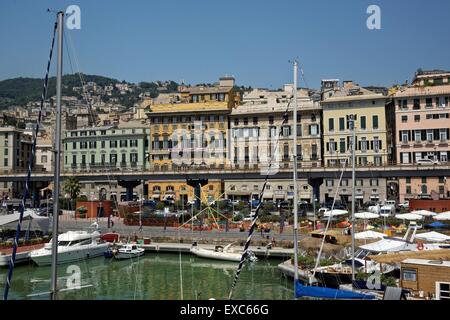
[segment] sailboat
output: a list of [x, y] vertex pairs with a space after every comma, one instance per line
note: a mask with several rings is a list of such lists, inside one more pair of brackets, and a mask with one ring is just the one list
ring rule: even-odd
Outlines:
[[[293, 134], [294, 138], [293, 144], [294, 144], [293, 178], [294, 190], [294, 234], [293, 238], [294, 242], [294, 292], [295, 298], [308, 297], [312, 298], [335, 299], [366, 299], [371, 300], [376, 298], [373, 295], [338, 289], [305, 285], [300, 282], [298, 278], [298, 204], [297, 163], [297, 97], [297, 87], [298, 61], [294, 61], [294, 83], [293, 90], [294, 108], [293, 112], [294, 130]], [[354, 146], [355, 136], [355, 128], [354, 126], [355, 116], [350, 116], [349, 119], [353, 133], [352, 146], [352, 171], [353, 183], [355, 183], [355, 150]], [[355, 264], [354, 247], [355, 241], [354, 236], [354, 232], [352, 232], [352, 279], [355, 280]], [[355, 186], [353, 185], [352, 208], [352, 226], [354, 226], [355, 198]], [[318, 260], [319, 262], [322, 249], [322, 246], [316, 261], [316, 269]], [[333, 215], [330, 213], [328, 220], [328, 226]], [[333, 212], [335, 199], [334, 201], [331, 210]]]

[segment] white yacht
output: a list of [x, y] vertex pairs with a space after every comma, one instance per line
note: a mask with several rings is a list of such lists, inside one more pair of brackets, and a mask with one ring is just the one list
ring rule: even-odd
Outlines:
[[[66, 263], [95, 257], [102, 256], [109, 246], [109, 243], [103, 242], [100, 238], [100, 233], [97, 231], [90, 232], [86, 231], [69, 231], [58, 236], [58, 264]], [[30, 254], [30, 258], [39, 266], [47, 265], [51, 265], [52, 261], [52, 242], [50, 241], [41, 249], [32, 251]]]
[[137, 245], [135, 244], [127, 244], [113, 252], [114, 256], [114, 258], [119, 260], [136, 258], [145, 254], [145, 249], [137, 247]]
[[[224, 247], [220, 246], [216, 246], [214, 250], [202, 248], [198, 247], [197, 243], [194, 242], [191, 248], [190, 247], [190, 252], [195, 255], [202, 258], [221, 260], [227, 261], [240, 262], [242, 256], [242, 252], [237, 252], [231, 248], [233, 244], [229, 244]], [[247, 259], [253, 262], [257, 260], [256, 256], [251, 252], [249, 250]]]

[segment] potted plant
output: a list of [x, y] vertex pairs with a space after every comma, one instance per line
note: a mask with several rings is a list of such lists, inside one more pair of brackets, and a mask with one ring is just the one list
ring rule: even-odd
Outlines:
[[86, 207], [82, 206], [77, 209], [77, 210], [79, 214], [79, 218], [84, 218], [86, 217], [87, 209]]

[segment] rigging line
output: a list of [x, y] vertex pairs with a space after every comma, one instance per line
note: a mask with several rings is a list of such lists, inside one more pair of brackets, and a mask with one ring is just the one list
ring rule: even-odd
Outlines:
[[85, 97], [88, 108], [88, 112], [90, 113], [91, 119], [94, 126], [96, 125], [95, 118], [95, 116], [92, 110], [91, 100], [89, 99], [85, 85], [86, 83], [83, 77], [84, 77], [82, 73], [79, 71], [81, 70], [80, 66], [76, 52], [70, 33], [68, 33], [68, 40], [74, 54], [75, 62], [78, 71], [78, 75], [80, 79], [80, 81], [82, 85], [82, 90]]
[[[71, 38], [70, 33], [68, 33], [69, 44], [71, 47], [74, 54], [75, 62], [76, 67], [78, 72], [77, 72], [81, 83], [83, 92], [87, 105], [87, 110], [91, 118], [94, 127], [98, 127], [95, 120], [96, 116], [94, 112], [88, 96], [87, 91], [85, 87], [85, 81], [81, 72], [80, 67], [75, 49], [73, 42]], [[110, 190], [113, 190], [111, 179], [112, 173], [112, 167], [110, 163], [109, 167], [104, 163], [103, 168], [107, 175], [108, 183]], [[117, 199], [117, 192], [116, 197], [112, 197], [116, 206], [117, 210], [119, 209], [119, 204]]]
[[317, 269], [320, 262], [320, 257], [322, 253], [325, 241], [326, 235], [327, 232], [333, 216], [334, 207], [335, 205], [336, 199], [338, 195], [339, 189], [344, 173], [348, 160], [348, 158], [346, 158], [342, 169], [338, 184], [338, 187], [336, 188], [335, 197], [334, 197], [330, 213], [324, 233], [318, 255], [313, 272], [312, 278], [314, 278]]
[[[243, 253], [237, 269], [235, 275], [229, 294], [228, 299], [231, 300], [233, 292], [238, 280], [248, 253], [248, 249], [253, 235], [256, 223], [262, 203], [262, 198], [264, 194], [269, 178], [271, 168], [274, 157], [277, 153], [279, 142], [281, 136], [283, 131], [280, 130], [276, 141], [274, 153], [270, 156], [269, 164], [262, 189], [260, 193], [259, 200], [257, 207], [256, 207], [252, 222], [248, 233], [248, 237], [245, 244]], [[283, 115], [283, 120], [280, 128], [281, 130], [283, 125], [287, 123], [289, 115], [289, 108], [293, 98], [291, 98], [289, 102]]]
[[5, 285], [3, 299], [8, 301], [8, 295], [11, 284], [16, 257], [17, 250], [18, 246], [18, 241], [20, 236], [26, 202], [29, 195], [29, 185], [31, 181], [31, 176], [34, 165], [35, 154], [36, 152], [37, 139], [42, 118], [42, 113], [44, 106], [44, 102], [47, 96], [48, 89], [49, 71], [51, 63], [53, 52], [54, 46], [57, 27], [57, 22], [55, 22], [54, 27], [53, 34], [49, 56], [44, 83], [41, 99], [38, 117], [37, 122], [33, 136], [33, 141], [31, 151], [28, 162], [28, 170], [21, 202], [20, 205], [20, 213], [18, 222], [13, 246], [13, 250], [9, 264], [9, 269]]

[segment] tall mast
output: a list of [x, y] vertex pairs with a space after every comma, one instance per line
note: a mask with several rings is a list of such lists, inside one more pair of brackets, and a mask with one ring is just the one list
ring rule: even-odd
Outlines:
[[56, 128], [54, 144], [54, 190], [53, 194], [54, 202], [53, 218], [52, 241], [52, 266], [51, 289], [51, 300], [57, 300], [57, 267], [58, 259], [57, 261], [58, 247], [58, 229], [59, 207], [60, 181], [61, 141], [61, 98], [62, 76], [63, 42], [63, 33], [64, 13], [61, 11], [57, 13], [57, 35], [58, 39], [57, 56], [57, 70], [56, 93]]
[[356, 184], [355, 179], [355, 164], [356, 136], [356, 126], [355, 128], [356, 115], [352, 114], [349, 119], [350, 123], [350, 128], [352, 131], [352, 208], [351, 223], [352, 227], [351, 232], [352, 248], [352, 281], [355, 281], [355, 258], [354, 260], [355, 254], [355, 213], [355, 188]]
[[294, 75], [293, 96], [294, 101], [293, 108], [293, 121], [294, 125], [293, 132], [293, 150], [294, 156], [293, 167], [294, 165], [293, 172], [294, 194], [293, 200], [294, 225], [294, 261], [294, 299], [295, 297], [295, 287], [298, 280], [298, 196], [297, 173], [297, 85], [298, 63], [296, 59], [294, 62]]

